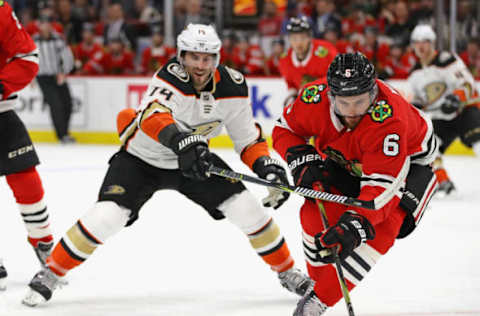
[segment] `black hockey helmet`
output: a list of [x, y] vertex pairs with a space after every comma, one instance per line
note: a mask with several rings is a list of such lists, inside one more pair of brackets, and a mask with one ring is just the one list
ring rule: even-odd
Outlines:
[[372, 91], [375, 85], [375, 81], [376, 75], [374, 65], [361, 53], [357, 52], [353, 53], [338, 54], [328, 68], [327, 77], [327, 81], [332, 95], [343, 96], [353, 96]]
[[286, 26], [287, 33], [294, 33], [307, 32], [311, 32], [312, 29], [310, 24], [308, 20], [305, 16], [300, 16], [302, 17], [291, 17], [288, 21], [287, 25]]

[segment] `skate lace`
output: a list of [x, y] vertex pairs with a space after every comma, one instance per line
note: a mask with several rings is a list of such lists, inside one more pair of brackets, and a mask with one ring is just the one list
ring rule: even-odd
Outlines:
[[44, 269], [46, 270], [43, 270], [38, 273], [37, 274], [32, 282], [37, 282], [45, 286], [52, 291], [61, 285], [59, 281], [59, 277], [58, 277], [52, 272], [48, 269]]
[[304, 283], [309, 281], [303, 273], [299, 270], [294, 268], [286, 271], [282, 272], [279, 273], [279, 278], [282, 282], [288, 286], [293, 288], [294, 289], [299, 287], [304, 284]]

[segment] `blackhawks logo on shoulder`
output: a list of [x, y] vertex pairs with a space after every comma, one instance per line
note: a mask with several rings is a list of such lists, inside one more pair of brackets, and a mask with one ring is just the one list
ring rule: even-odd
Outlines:
[[391, 106], [383, 100], [380, 101], [376, 103], [371, 111], [371, 117], [374, 122], [382, 123], [388, 118], [393, 116], [393, 110]]
[[328, 49], [323, 46], [318, 46], [316, 50], [315, 51], [314, 55], [315, 55], [322, 58], [326, 56], [327, 56], [328, 52]]
[[325, 90], [326, 86], [325, 84], [322, 84], [318, 85], [311, 85], [304, 88], [301, 98], [304, 103], [309, 103], [307, 104], [313, 103], [317, 103], [321, 101], [321, 92]]

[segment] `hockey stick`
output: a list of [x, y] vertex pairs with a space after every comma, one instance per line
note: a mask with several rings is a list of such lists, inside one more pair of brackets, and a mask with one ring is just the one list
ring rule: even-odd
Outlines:
[[376, 210], [375, 204], [373, 200], [368, 201], [366, 200], [360, 200], [355, 198], [310, 189], [302, 187], [290, 186], [292, 185], [274, 182], [240, 173], [220, 168], [211, 165], [208, 172], [222, 177], [238, 181], [245, 181], [269, 187], [272, 187], [286, 192], [293, 193], [306, 197], [331, 202], [333, 202], [349, 206], [354, 206], [372, 210]]
[[[339, 256], [337, 252], [337, 247], [335, 247], [332, 254], [333, 256], [336, 268], [337, 276], [340, 286], [347, 308], [349, 316], [355, 316], [352, 303], [351, 301], [349, 291], [345, 279]], [[327, 229], [330, 227], [327, 216], [326, 211], [323, 204], [320, 200], [316, 200], [316, 203], [319, 209], [323, 225]], [[314, 185], [316, 189], [320, 189], [318, 187]]]

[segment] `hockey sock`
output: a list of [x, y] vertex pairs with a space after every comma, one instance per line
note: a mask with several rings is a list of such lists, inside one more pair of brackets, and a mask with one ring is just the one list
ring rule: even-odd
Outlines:
[[439, 168], [434, 171], [436, 176], [438, 180], [438, 183], [441, 183], [445, 181], [450, 181], [450, 180], [446, 171], [444, 168]]
[[96, 249], [102, 243], [89, 232], [79, 219], [67, 232], [65, 236], [60, 240], [50, 255], [47, 259], [47, 265], [53, 272], [59, 276], [63, 276], [70, 270], [79, 265], [89, 257]]
[[49, 214], [45, 203], [43, 199], [44, 193], [41, 180], [34, 166], [18, 173], [7, 175], [6, 178], [8, 184], [12, 190], [19, 208], [23, 220], [28, 233], [28, 241], [36, 248], [39, 241], [45, 242], [47, 243], [53, 241], [50, 227]]
[[259, 230], [247, 235], [252, 246], [255, 250], [267, 264], [271, 266], [272, 270], [279, 272], [285, 271], [293, 267], [294, 261], [290, 254], [290, 252], [284, 238], [281, 234], [279, 228], [272, 218], [270, 221]]

